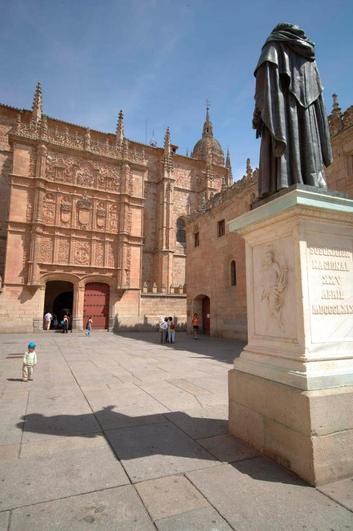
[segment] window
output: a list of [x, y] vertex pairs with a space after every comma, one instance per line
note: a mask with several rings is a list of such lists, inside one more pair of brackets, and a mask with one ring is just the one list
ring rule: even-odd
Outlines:
[[194, 246], [197, 247], [199, 246], [199, 232], [195, 232], [194, 235]]
[[218, 237], [225, 235], [225, 221], [224, 219], [220, 221], [218, 221]]
[[230, 274], [231, 286], [236, 286], [236, 262], [233, 260], [232, 259], [230, 266]]
[[186, 241], [185, 222], [183, 218], [178, 218], [176, 224], [176, 241], [185, 246]]

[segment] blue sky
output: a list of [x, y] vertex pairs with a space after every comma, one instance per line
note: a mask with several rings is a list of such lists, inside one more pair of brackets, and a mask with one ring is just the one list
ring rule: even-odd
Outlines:
[[230, 147], [234, 177], [239, 178], [244, 171], [246, 157], [250, 157], [253, 165], [257, 165], [259, 144], [251, 127], [254, 87], [253, 70], [265, 39], [275, 24], [286, 21], [299, 24], [316, 43], [318, 65], [324, 86], [327, 109], [331, 110], [331, 93], [337, 92], [342, 110], [353, 104], [353, 0], [282, 0], [250, 1], [226, 0], [0, 0], [0, 102], [19, 107], [30, 108], [35, 85], [38, 80], [43, 82], [44, 112], [48, 115], [103, 131], [114, 131], [118, 112], [122, 108], [125, 115], [125, 133], [129, 138], [143, 142], [151, 137], [153, 128], [158, 145], [162, 145], [165, 128], [171, 127], [172, 141], [178, 145], [180, 154], [190, 150], [200, 137], [205, 113], [205, 101], [209, 98], [215, 135], [225, 149]]

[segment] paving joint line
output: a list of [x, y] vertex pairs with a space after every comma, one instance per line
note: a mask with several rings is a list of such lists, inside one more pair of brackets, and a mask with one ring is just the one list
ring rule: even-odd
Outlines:
[[120, 485], [116, 485], [95, 490], [82, 492], [56, 498], [52, 498], [47, 500], [43, 500], [28, 504], [21, 505], [1, 510], [0, 509], [0, 514], [6, 512], [11, 512], [28, 507], [36, 506], [41, 505], [47, 503], [52, 503], [54, 502], [86, 495], [98, 493], [115, 489], [120, 488], [129, 487], [133, 487], [133, 484], [129, 483]]
[[[328, 494], [325, 494], [327, 493], [320, 491], [318, 487], [314, 487], [318, 492], [326, 497], [340, 506], [352, 513], [353, 513], [353, 509], [350, 508], [345, 505], [341, 502], [333, 498]], [[346, 478], [349, 479], [351, 478]]]
[[21, 457], [23, 440], [25, 429], [27, 412], [28, 410], [28, 406], [29, 402], [30, 394], [31, 391], [29, 389], [27, 396], [26, 404], [25, 406], [25, 410], [23, 418], [23, 424], [21, 433], [21, 437], [18, 452], [17, 459], [20, 459]]
[[236, 528], [231, 525], [231, 524], [224, 515], [222, 515], [218, 509], [216, 507], [200, 489], [190, 478], [190, 477], [185, 476], [186, 478], [202, 496], [206, 499], [209, 504], [216, 512], [229, 526], [232, 530], [236, 531]]

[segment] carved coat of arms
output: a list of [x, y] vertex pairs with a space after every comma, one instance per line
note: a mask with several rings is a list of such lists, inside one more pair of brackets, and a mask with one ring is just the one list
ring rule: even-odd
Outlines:
[[84, 197], [77, 202], [78, 214], [78, 221], [80, 225], [86, 226], [89, 224], [90, 220], [91, 213], [92, 207], [92, 201], [86, 197]]

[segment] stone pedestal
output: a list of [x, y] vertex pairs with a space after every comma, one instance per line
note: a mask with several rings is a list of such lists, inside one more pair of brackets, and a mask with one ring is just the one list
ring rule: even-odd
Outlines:
[[229, 229], [240, 233], [246, 241], [246, 259], [248, 330], [248, 343], [229, 374], [230, 426], [231, 432], [291, 469], [310, 483], [316, 485], [353, 475], [353, 201], [327, 193], [321, 193], [301, 188], [281, 195], [229, 223]]

